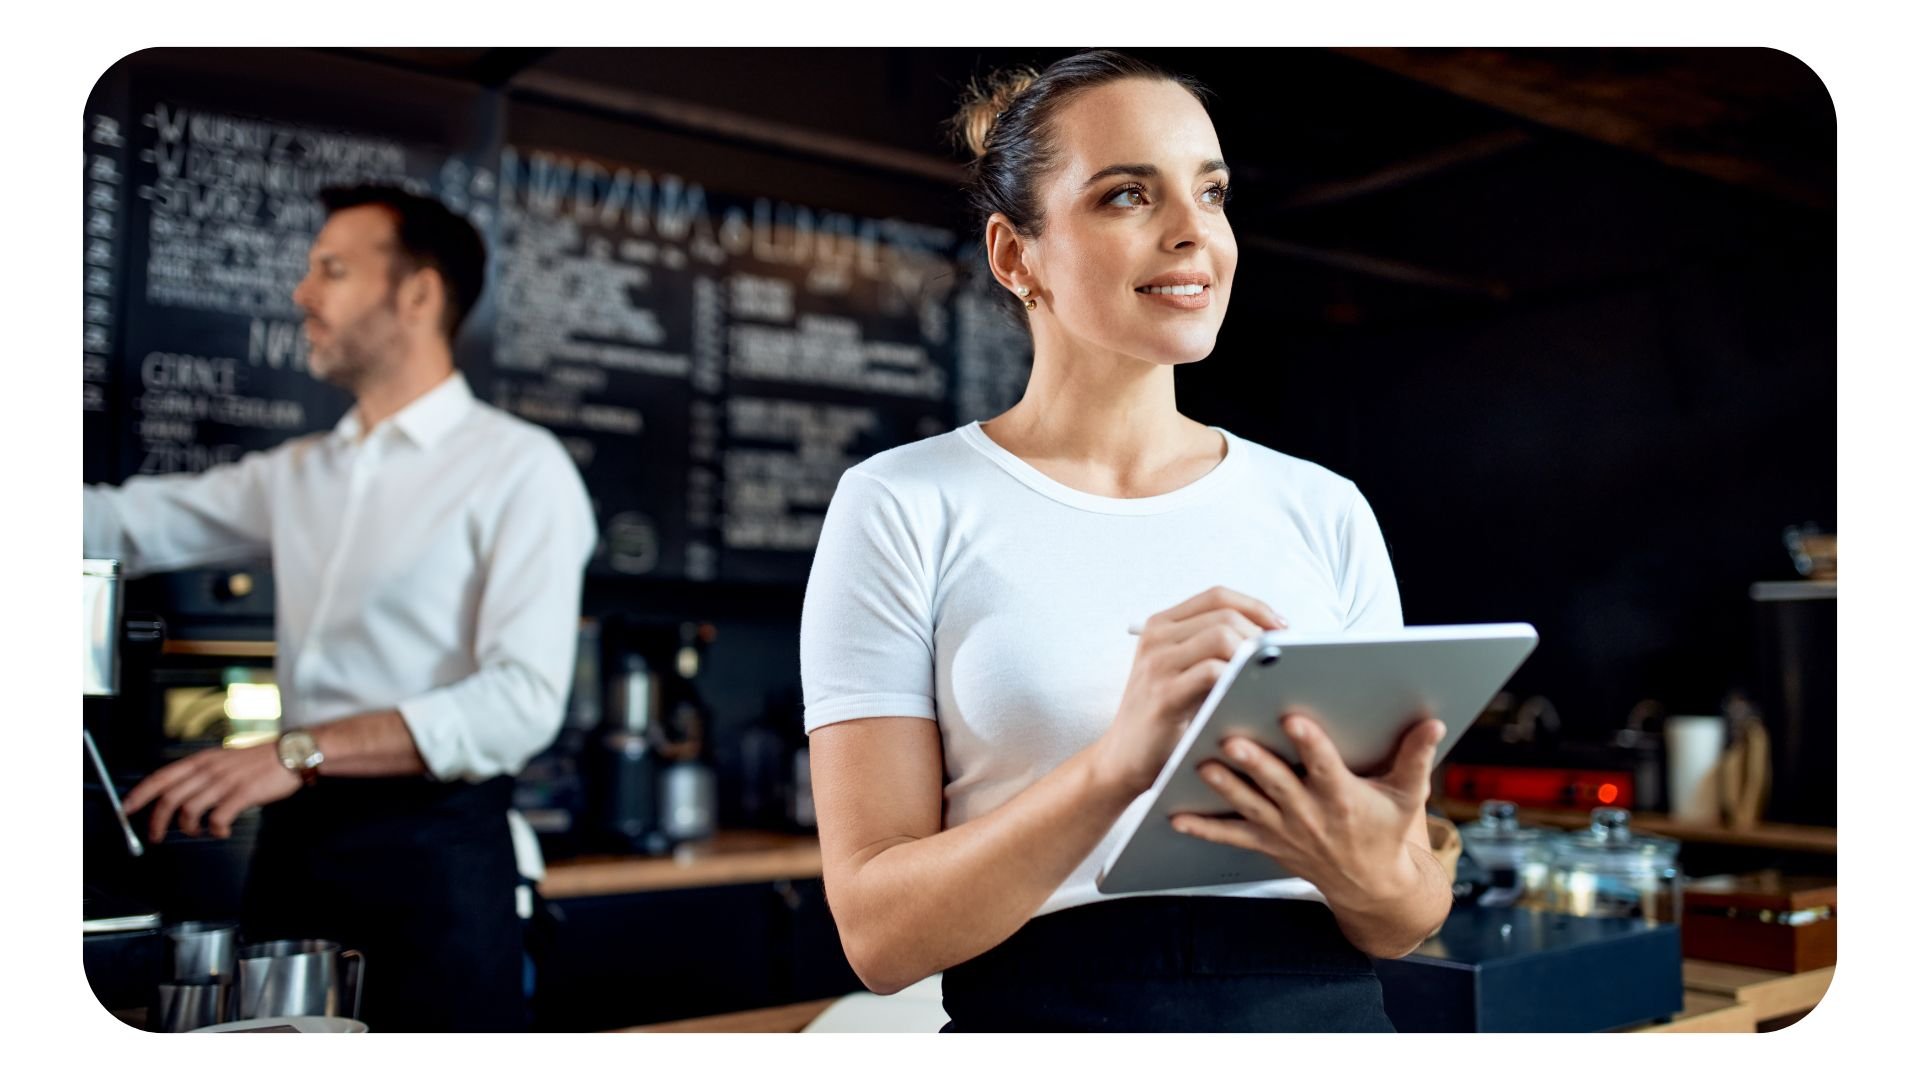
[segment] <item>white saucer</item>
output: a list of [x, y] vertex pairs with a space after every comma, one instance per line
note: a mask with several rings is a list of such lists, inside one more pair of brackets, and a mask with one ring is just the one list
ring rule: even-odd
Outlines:
[[264, 1033], [271, 1032], [294, 1033], [365, 1033], [370, 1029], [364, 1022], [350, 1018], [322, 1016], [279, 1016], [235, 1021], [198, 1028], [192, 1031], [211, 1033], [236, 1032]]

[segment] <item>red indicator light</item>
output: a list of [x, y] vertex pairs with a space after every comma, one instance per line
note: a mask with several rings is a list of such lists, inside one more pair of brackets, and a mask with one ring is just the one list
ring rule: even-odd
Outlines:
[[1597, 793], [1598, 799], [1602, 804], [1611, 804], [1619, 797], [1619, 789], [1615, 784], [1606, 783], [1599, 786]]

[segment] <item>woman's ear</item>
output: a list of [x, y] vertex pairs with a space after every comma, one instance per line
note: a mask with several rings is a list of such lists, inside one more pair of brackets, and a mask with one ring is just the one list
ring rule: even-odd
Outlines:
[[996, 212], [989, 217], [986, 227], [985, 246], [990, 269], [998, 282], [1005, 288], [1016, 293], [1023, 286], [1038, 292], [1038, 282], [1031, 265], [1032, 245], [1015, 230], [1010, 220], [1003, 214]]

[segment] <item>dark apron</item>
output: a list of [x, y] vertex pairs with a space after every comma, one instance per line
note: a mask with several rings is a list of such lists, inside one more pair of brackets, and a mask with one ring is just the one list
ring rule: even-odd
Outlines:
[[514, 784], [510, 776], [473, 784], [412, 778], [328, 778], [264, 809], [243, 906], [243, 931], [250, 942], [282, 938], [324, 938], [361, 951], [366, 958], [361, 1017], [372, 1031], [522, 1031], [529, 1025], [523, 987], [524, 935], [513, 897], [519, 880], [507, 818]]
[[1000, 945], [943, 973], [942, 985], [949, 1032], [1304, 1031], [1393, 1032], [1371, 960], [1347, 940], [1325, 905], [1313, 901], [1211, 897], [1139, 897], [1096, 902], [1035, 918]]

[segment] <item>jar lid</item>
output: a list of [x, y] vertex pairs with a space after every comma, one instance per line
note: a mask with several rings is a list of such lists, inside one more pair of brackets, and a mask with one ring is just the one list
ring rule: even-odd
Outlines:
[[1604, 871], [1633, 870], [1652, 870], [1663, 874], [1677, 872], [1675, 860], [1680, 844], [1676, 840], [1633, 833], [1630, 826], [1631, 814], [1623, 809], [1602, 807], [1592, 810], [1589, 830], [1565, 837], [1559, 846], [1558, 864], [1570, 867], [1587, 867]]
[[1489, 800], [1482, 803], [1480, 820], [1459, 828], [1463, 848], [1474, 861], [1492, 868], [1517, 866], [1524, 858], [1529, 849], [1549, 843], [1550, 831], [1521, 825], [1515, 804], [1505, 801]]
[[1460, 828], [1463, 835], [1469, 833], [1489, 839], [1534, 838], [1542, 834], [1544, 830], [1522, 825], [1517, 816], [1517, 805], [1509, 801], [1488, 800], [1481, 803], [1479, 820]]

